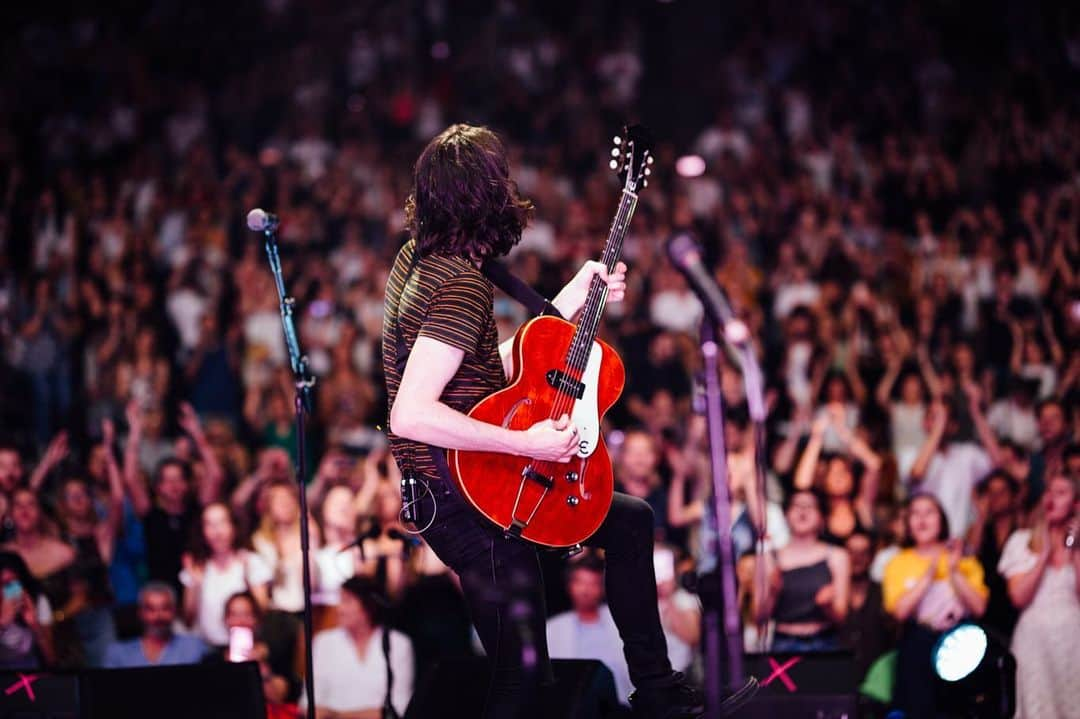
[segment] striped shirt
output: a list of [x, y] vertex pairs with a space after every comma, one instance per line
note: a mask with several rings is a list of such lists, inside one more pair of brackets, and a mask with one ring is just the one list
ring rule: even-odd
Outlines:
[[[498, 334], [493, 311], [493, 286], [477, 267], [462, 257], [432, 254], [418, 260], [410, 273], [416, 241], [410, 240], [398, 253], [388, 280], [385, 295], [382, 349], [383, 366], [387, 384], [389, 407], [394, 404], [406, 358], [398, 358], [398, 327], [405, 350], [410, 351], [418, 336], [428, 337], [464, 351], [464, 356], [459, 369], [443, 390], [440, 400], [453, 409], [466, 413], [480, 400], [505, 386], [506, 381], [498, 346]], [[399, 466], [404, 469], [410, 464], [418, 474], [436, 478], [438, 474], [426, 445], [407, 440], [388, 432], [391, 450]]]

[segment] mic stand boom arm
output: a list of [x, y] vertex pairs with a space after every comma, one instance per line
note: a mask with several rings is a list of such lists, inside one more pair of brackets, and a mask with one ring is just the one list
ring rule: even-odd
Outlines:
[[304, 604], [303, 614], [305, 663], [305, 688], [307, 703], [306, 719], [316, 719], [316, 704], [313, 681], [311, 575], [309, 558], [310, 550], [307, 496], [306, 492], [305, 415], [311, 411], [311, 391], [316, 381], [308, 370], [306, 356], [301, 354], [293, 316], [295, 299], [287, 294], [282, 274], [276, 232], [276, 224], [268, 224], [262, 231], [265, 238], [265, 248], [278, 293], [283, 330], [291, 367], [294, 375], [295, 397], [294, 401], [297, 444], [297, 477], [300, 511], [300, 527]]

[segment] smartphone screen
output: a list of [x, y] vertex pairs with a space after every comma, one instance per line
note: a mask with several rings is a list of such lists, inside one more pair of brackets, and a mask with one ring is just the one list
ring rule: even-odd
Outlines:
[[21, 583], [16, 580], [12, 580], [4, 584], [3, 589], [3, 598], [7, 600], [17, 600], [23, 595], [23, 589]]
[[229, 639], [228, 660], [231, 662], [240, 662], [249, 661], [254, 643], [253, 630], [248, 627], [232, 627], [229, 631]]

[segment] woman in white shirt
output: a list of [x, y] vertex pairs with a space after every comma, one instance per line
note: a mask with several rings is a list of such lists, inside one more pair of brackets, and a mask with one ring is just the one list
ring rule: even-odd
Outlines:
[[[377, 716], [389, 693], [391, 703], [399, 715], [404, 715], [413, 691], [414, 663], [412, 645], [405, 635], [382, 626], [380, 619], [381, 608], [385, 600], [375, 581], [354, 576], [342, 583], [338, 627], [316, 634], [313, 644], [314, 688], [317, 708], [329, 716], [354, 717]], [[387, 689], [392, 675], [392, 685]]]
[[214, 503], [206, 506], [201, 513], [201, 529], [192, 552], [184, 555], [180, 580], [184, 587], [183, 606], [185, 619], [207, 643], [216, 646], [225, 646], [229, 639], [224, 620], [225, 605], [229, 597], [238, 592], [250, 591], [262, 609], [269, 603], [269, 585], [273, 576], [271, 569], [256, 553], [242, 547], [234, 518], [224, 503]]
[[1017, 719], [1062, 719], [1075, 715], [1080, 702], [1080, 685], [1075, 676], [1075, 668], [1080, 661], [1080, 548], [1066, 546], [1066, 537], [1071, 531], [1074, 537], [1080, 526], [1080, 488], [1075, 480], [1059, 474], [1050, 479], [1042, 500], [1035, 528], [1018, 530], [1011, 535], [1004, 546], [998, 569], [1006, 577], [1010, 599], [1021, 612], [1013, 635], [1011, 650], [1017, 661]]
[[[897, 461], [899, 476], [905, 480], [926, 439], [925, 422], [927, 407], [927, 393], [924, 389], [924, 381], [919, 372], [912, 369], [903, 370], [903, 356], [897, 353], [888, 360], [886, 371], [877, 388], [876, 397], [878, 405], [888, 413], [892, 448]], [[895, 384], [899, 384], [898, 398], [892, 397]]]
[[[300, 539], [300, 508], [296, 485], [290, 481], [278, 481], [268, 485], [264, 491], [260, 503], [261, 523], [252, 536], [252, 546], [274, 574], [270, 590], [270, 608], [293, 613], [301, 612], [304, 606], [303, 585], [303, 570]], [[319, 546], [318, 527], [312, 523], [313, 530], [311, 539], [314, 550]]]
[[355, 574], [359, 558], [359, 550], [355, 547], [347, 548], [357, 537], [356, 495], [348, 485], [336, 485], [327, 492], [322, 502], [320, 521], [324, 542], [322, 547], [313, 554], [317, 571], [316, 593], [313, 600], [317, 605], [337, 607], [341, 584]]

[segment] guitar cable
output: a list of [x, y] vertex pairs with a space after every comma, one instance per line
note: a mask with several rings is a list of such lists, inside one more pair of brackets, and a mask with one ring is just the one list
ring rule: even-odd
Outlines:
[[[436, 519], [438, 507], [436, 496], [431, 490], [429, 484], [423, 479], [411, 475], [407, 479], [403, 478], [401, 482], [402, 486], [403, 505], [399, 513], [399, 520], [402, 524], [405, 532], [411, 535], [420, 535], [431, 527]], [[414, 523], [417, 515], [414, 508], [427, 496], [431, 497], [433, 508], [431, 518], [425, 526], [418, 530], [410, 529], [406, 524]], [[423, 493], [415, 497], [415, 485], [418, 483], [423, 486]]]

